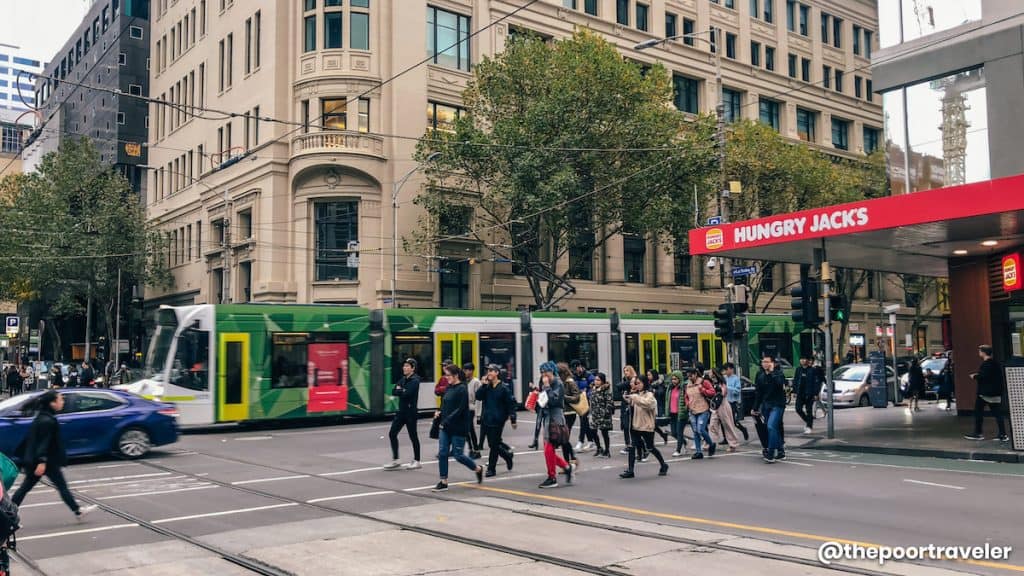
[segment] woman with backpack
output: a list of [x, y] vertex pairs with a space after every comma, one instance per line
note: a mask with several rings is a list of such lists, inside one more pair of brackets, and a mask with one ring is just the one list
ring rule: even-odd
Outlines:
[[22, 460], [25, 477], [12, 499], [15, 504], [20, 506], [25, 497], [45, 474], [57, 490], [61, 498], [78, 519], [97, 508], [96, 504], [80, 507], [69, 490], [61, 469], [65, 465], [67, 457], [61, 436], [59, 423], [56, 416], [64, 407], [63, 395], [53, 390], [47, 390], [34, 400], [37, 414], [31, 425], [26, 442]]
[[714, 389], [715, 394], [709, 401], [711, 412], [709, 427], [712, 438], [720, 443], [723, 436], [728, 445], [728, 452], [735, 452], [739, 444], [733, 411], [729, 402], [724, 399], [727, 392], [727, 384], [721, 374], [716, 370], [709, 370], [707, 374], [709, 380]]
[[[612, 417], [614, 410], [614, 404], [611, 386], [606, 374], [600, 372], [595, 375], [594, 380], [590, 387], [590, 403], [592, 423], [595, 430], [595, 440], [597, 447], [596, 457], [610, 458], [610, 432], [613, 426]], [[597, 432], [601, 433], [599, 438]]]
[[642, 445], [651, 454], [653, 454], [660, 464], [658, 475], [663, 476], [667, 475], [668, 465], [654, 443], [654, 434], [657, 405], [657, 400], [651, 391], [649, 383], [637, 378], [633, 383], [630, 393], [623, 395], [623, 401], [631, 406], [632, 418], [631, 422], [633, 443], [629, 450], [628, 459], [628, 468], [620, 474], [620, 478], [625, 479], [635, 478], [636, 450]]
[[687, 370], [689, 381], [685, 391], [686, 404], [688, 409], [690, 422], [694, 434], [695, 452], [691, 459], [704, 459], [701, 442], [702, 438], [708, 445], [708, 456], [713, 457], [717, 447], [707, 430], [710, 418], [710, 404], [708, 399], [714, 397], [715, 393], [714, 388], [702, 376], [700, 370], [696, 367], [691, 367]]

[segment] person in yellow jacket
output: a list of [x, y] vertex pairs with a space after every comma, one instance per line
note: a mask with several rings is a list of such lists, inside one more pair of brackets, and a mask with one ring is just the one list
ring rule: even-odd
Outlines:
[[633, 442], [629, 449], [628, 456], [628, 469], [620, 474], [620, 478], [626, 479], [635, 477], [636, 450], [638, 445], [642, 445], [649, 453], [654, 455], [660, 464], [658, 476], [666, 476], [669, 467], [654, 442], [654, 433], [657, 408], [657, 400], [649, 388], [649, 384], [641, 379], [634, 379], [630, 389], [630, 394], [623, 394], [623, 402], [630, 404], [632, 414], [631, 423], [631, 435]]

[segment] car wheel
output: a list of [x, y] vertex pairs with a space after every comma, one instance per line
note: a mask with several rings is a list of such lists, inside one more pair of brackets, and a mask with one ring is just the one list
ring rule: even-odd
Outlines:
[[151, 449], [151, 442], [149, 434], [145, 430], [138, 428], [128, 428], [122, 432], [117, 441], [117, 451], [122, 457], [130, 459], [136, 459], [145, 455]]
[[860, 397], [858, 404], [859, 407], [866, 407], [870, 406], [870, 400], [868, 395], [866, 394], [865, 394]]

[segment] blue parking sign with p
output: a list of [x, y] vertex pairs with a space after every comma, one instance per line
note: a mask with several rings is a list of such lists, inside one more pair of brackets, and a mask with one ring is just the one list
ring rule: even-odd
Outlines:
[[19, 328], [19, 317], [15, 316], [8, 316], [6, 319], [6, 324], [7, 328]]

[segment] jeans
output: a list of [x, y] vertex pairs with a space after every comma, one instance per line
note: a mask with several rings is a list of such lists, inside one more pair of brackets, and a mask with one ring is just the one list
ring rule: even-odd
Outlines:
[[453, 455], [456, 461], [462, 464], [472, 471], [476, 471], [477, 466], [473, 459], [472, 459], [464, 453], [465, 445], [467, 438], [463, 436], [450, 435], [446, 430], [441, 430], [439, 436], [439, 452], [438, 456], [439, 466], [439, 475], [442, 480], [446, 480], [448, 476], [448, 461], [449, 455]]
[[564, 459], [558, 456], [553, 445], [547, 442], [544, 444], [544, 452], [547, 474], [548, 478], [555, 479], [556, 477], [556, 466], [560, 467], [564, 469], [568, 469], [569, 465]]
[[798, 415], [805, 423], [808, 428], [813, 428], [814, 418], [814, 407], [815, 401], [814, 397], [805, 397], [801, 396], [796, 398], [796, 411]]
[[671, 435], [676, 439], [676, 452], [682, 452], [686, 444], [684, 433], [686, 422], [678, 413], [670, 414]]
[[634, 440], [634, 444], [629, 448], [628, 455], [628, 471], [633, 472], [635, 466], [637, 449], [642, 446], [649, 452], [654, 455], [660, 464], [665, 465], [665, 461], [662, 455], [655, 445], [653, 431], [649, 432], [638, 431], [634, 430], [631, 434]]
[[768, 451], [771, 453], [777, 453], [783, 450], [782, 435], [783, 418], [785, 406], [764, 406], [764, 412], [766, 419], [766, 423], [768, 430]]
[[985, 400], [978, 394], [974, 408], [974, 432], [977, 436], [982, 434], [984, 411], [985, 406], [988, 406], [990, 410], [996, 419], [998, 428], [998, 432], [1001, 437], [1006, 435], [1005, 425], [1002, 410], [1002, 403], [990, 403]]
[[580, 416], [580, 430], [578, 440], [581, 443], [588, 441], [594, 441], [596, 438], [596, 433], [591, 426], [589, 420], [589, 416]]
[[511, 461], [512, 455], [507, 449], [502, 440], [504, 425], [497, 426], [491, 426], [485, 425], [483, 428], [484, 435], [490, 447], [488, 458], [488, 471], [494, 471], [499, 456], [507, 462]]
[[[66, 481], [59, 466], [48, 464], [46, 468], [45, 476], [50, 479], [63, 501], [73, 512], [78, 513], [79, 507], [69, 489]], [[20, 506], [26, 496], [41, 479], [34, 474], [34, 467], [25, 466], [24, 471], [24, 478], [19, 488], [12, 497], [12, 500], [15, 504]]]
[[710, 410], [699, 414], [690, 414], [690, 423], [694, 433], [695, 449], [695, 454], [702, 454], [702, 447], [701, 440], [703, 439], [710, 446], [715, 445], [708, 431], [708, 425], [710, 418]]
[[407, 428], [409, 436], [413, 446], [414, 460], [420, 461], [420, 445], [417, 430], [417, 416], [415, 413], [405, 414], [399, 413], [395, 415], [389, 433], [389, 437], [393, 459], [398, 461], [399, 453], [398, 435], [403, 427]]

